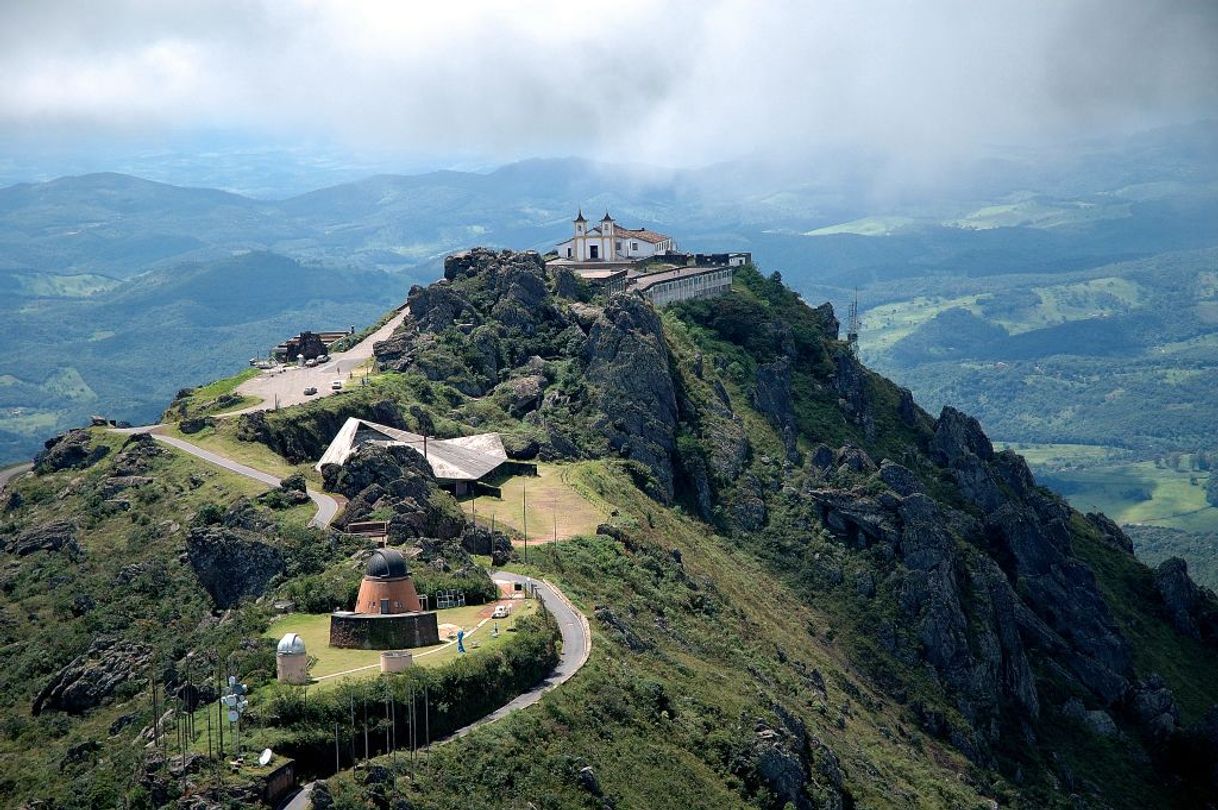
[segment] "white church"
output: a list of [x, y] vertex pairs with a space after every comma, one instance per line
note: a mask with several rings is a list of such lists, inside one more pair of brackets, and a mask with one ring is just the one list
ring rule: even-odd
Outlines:
[[559, 259], [574, 262], [628, 262], [642, 260], [677, 250], [676, 242], [672, 237], [645, 229], [630, 229], [618, 226], [607, 211], [599, 225], [589, 228], [581, 208], [575, 221], [573, 237], [555, 246]]

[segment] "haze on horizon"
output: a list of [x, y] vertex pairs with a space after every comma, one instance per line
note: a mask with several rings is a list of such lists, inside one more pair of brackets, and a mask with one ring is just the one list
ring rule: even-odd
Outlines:
[[1218, 117], [1218, 4], [1204, 0], [1099, 0], [905, 3], [889, 0], [851, 4], [727, 0], [655, 3], [621, 0], [610, 7], [566, 2], [414, 4], [320, 0], [293, 2], [186, 2], [49, 0], [0, 8], [0, 177], [42, 180], [62, 165], [102, 168], [124, 156], [187, 153], [197, 157], [234, 148], [312, 163], [319, 171], [341, 164], [373, 170], [489, 166], [529, 157], [567, 156], [680, 167], [751, 157], [790, 163], [844, 151], [882, 165], [896, 177], [923, 178], [995, 148], [1100, 136]]

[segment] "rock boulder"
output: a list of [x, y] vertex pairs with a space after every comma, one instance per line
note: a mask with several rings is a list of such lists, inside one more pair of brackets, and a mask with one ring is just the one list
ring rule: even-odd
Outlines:
[[32, 707], [32, 714], [37, 715], [46, 710], [59, 710], [74, 714], [81, 714], [98, 706], [113, 694], [118, 687], [130, 679], [142, 677], [152, 657], [152, 647], [133, 641], [118, 641], [111, 639], [95, 639], [85, 653], [74, 659], [53, 676], [35, 698]]
[[46, 474], [66, 469], [82, 469], [93, 465], [106, 456], [110, 448], [104, 445], [92, 446], [92, 436], [88, 430], [77, 429], [49, 439], [44, 444], [44, 449], [35, 456], [33, 469], [36, 474]]

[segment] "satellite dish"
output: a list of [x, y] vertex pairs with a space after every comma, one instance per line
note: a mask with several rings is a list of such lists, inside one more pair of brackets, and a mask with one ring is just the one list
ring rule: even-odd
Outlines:
[[267, 766], [271, 761], [273, 755], [271, 748], [266, 748], [261, 753], [258, 760], [260, 766]]

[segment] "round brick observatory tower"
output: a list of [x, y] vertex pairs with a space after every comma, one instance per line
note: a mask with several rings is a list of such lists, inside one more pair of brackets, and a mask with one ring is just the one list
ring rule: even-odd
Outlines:
[[368, 561], [358, 595], [354, 612], [361, 614], [394, 614], [421, 611], [421, 604], [408, 570], [404, 556], [396, 549], [382, 549], [374, 552]]
[[428, 646], [439, 643], [437, 618], [435, 612], [422, 612], [420, 600], [401, 551], [387, 548], [375, 550], [369, 559], [353, 611], [338, 611], [332, 614], [330, 628], [330, 647], [390, 650]]

